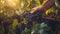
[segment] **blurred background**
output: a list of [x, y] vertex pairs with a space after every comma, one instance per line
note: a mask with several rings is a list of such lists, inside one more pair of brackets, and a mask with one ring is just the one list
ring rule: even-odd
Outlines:
[[[23, 27], [25, 27], [26, 26], [26, 20], [24, 18], [20, 16], [23, 13], [24, 10], [31, 10], [33, 7], [40, 6], [43, 2], [45, 2], [46, 0], [0, 0], [0, 34], [7, 34], [8, 31], [8, 34], [16, 34], [17, 32], [16, 32], [16, 30], [19, 30], [20, 27], [21, 27], [21, 25], [23, 25], [23, 27], [22, 26], [23, 29], [22, 32], [20, 31], [19, 32], [21, 32], [22, 34], [28, 34], [28, 33], [24, 33], [24, 31], [26, 31], [27, 30], [28, 31], [29, 29], [27, 29], [25, 28], [25, 30], [24, 29]], [[50, 9], [47, 10], [45, 14], [48, 16], [53, 11], [53, 7], [51, 7]], [[32, 28], [34, 27], [35, 23], [33, 24]], [[21, 22], [20, 24], [19, 22]], [[21, 20], [21, 21], [18, 20]], [[17, 33], [20, 34], [20, 33]], [[19, 16], [17, 17], [17, 16]], [[18, 18], [18, 17], [20, 17]], [[13, 17], [12, 17], [13, 16]], [[15, 19], [14, 19], [15, 18]], [[24, 26], [25, 25], [25, 26]]]

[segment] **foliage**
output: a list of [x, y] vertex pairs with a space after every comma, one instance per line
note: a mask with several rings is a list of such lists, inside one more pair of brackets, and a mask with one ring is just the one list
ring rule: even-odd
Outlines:
[[[19, 10], [21, 16], [21, 14], [22, 14], [24, 10], [30, 10], [34, 7], [39, 6], [46, 0], [11, 0], [11, 2], [7, 0], [0, 0], [0, 18], [4, 18], [11, 14], [12, 16], [14, 12], [18, 10]], [[13, 33], [15, 31], [13, 31], [18, 23], [16, 19], [15, 18], [13, 23], [9, 28], [11, 32], [12, 29]], [[50, 14], [53, 9], [53, 7], [51, 8], [50, 9], [46, 11], [46, 16], [47, 14], [48, 16], [49, 12]], [[22, 19], [24, 19], [23, 22], [25, 22], [26, 22], [24, 18]], [[26, 24], [27, 23], [25, 23], [25, 24]]]

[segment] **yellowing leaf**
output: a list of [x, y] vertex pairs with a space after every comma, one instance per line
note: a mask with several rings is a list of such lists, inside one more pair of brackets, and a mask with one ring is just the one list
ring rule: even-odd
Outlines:
[[52, 12], [53, 8], [54, 7], [51, 8], [46, 11], [46, 15], [50, 14]]

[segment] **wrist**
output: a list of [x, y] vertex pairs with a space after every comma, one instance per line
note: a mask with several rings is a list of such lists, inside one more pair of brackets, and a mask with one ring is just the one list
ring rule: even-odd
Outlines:
[[44, 13], [46, 10], [43, 6], [39, 6], [38, 9], [40, 11]]

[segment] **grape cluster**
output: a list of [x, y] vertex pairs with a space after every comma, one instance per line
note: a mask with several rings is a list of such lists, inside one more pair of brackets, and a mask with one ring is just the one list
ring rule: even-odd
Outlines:
[[23, 13], [23, 17], [26, 19], [27, 23], [27, 28], [31, 28], [31, 27], [33, 23], [33, 21], [35, 21], [40, 22], [42, 14], [39, 14], [41, 13], [37, 11], [37, 12], [33, 14], [31, 13], [29, 12], [31, 11], [26, 11]]
[[31, 11], [26, 11], [22, 14], [24, 14], [24, 18], [28, 21], [32, 21], [37, 20], [40, 18], [41, 18], [42, 14], [39, 14], [41, 13], [37, 11], [37, 12], [33, 14], [31, 13], [29, 12]]

